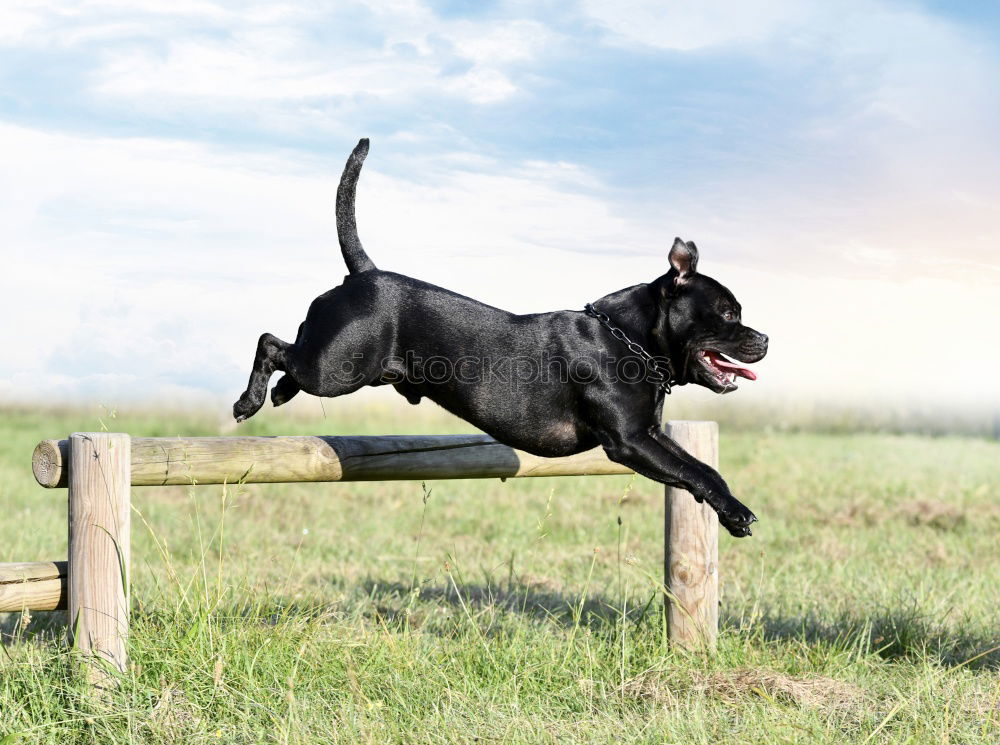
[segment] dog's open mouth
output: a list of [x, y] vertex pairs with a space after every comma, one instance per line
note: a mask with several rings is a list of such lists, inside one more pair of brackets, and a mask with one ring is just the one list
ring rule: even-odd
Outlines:
[[699, 354], [699, 360], [708, 371], [723, 385], [735, 385], [736, 376], [756, 381], [757, 376], [753, 371], [730, 360], [718, 351], [706, 349]]

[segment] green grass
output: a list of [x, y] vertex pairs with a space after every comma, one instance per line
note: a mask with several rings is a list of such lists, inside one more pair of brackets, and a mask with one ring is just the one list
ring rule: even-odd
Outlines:
[[[255, 485], [236, 488], [142, 488], [134, 490], [131, 668], [104, 698], [88, 695], [75, 674], [59, 614], [7, 615], [0, 623], [0, 743], [208, 742], [467, 743], [984, 743], [1000, 741], [1000, 653], [987, 651], [1000, 644], [1000, 443], [962, 438], [734, 431], [722, 428], [722, 472], [762, 520], [752, 539], [721, 538], [722, 630], [716, 655], [681, 653], [666, 644], [658, 580], [662, 572], [662, 497], [657, 484], [625, 477], [370, 484]], [[105, 427], [135, 435], [218, 434], [217, 421], [185, 414], [7, 411], [0, 413], [0, 561], [65, 558], [65, 492], [42, 490], [31, 480], [30, 453], [38, 439]], [[467, 426], [426, 407], [354, 407], [327, 401], [325, 420], [266, 410], [240, 430], [251, 434], [469, 431]]]

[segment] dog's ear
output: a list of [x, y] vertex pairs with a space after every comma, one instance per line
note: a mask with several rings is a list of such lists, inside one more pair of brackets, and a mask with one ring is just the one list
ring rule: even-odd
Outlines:
[[680, 284], [696, 274], [698, 259], [698, 250], [694, 242], [686, 242], [677, 237], [669, 253], [669, 262], [671, 266], [677, 273], [676, 281]]

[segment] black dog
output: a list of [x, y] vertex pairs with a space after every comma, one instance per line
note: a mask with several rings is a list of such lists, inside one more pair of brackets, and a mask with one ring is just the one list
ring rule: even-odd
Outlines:
[[[286, 373], [272, 389], [272, 403], [278, 407], [302, 389], [316, 396], [341, 396], [365, 386], [391, 384], [414, 405], [425, 396], [506, 444], [542, 456], [565, 456], [601, 445], [609, 457], [654, 480], [689, 490], [698, 501], [708, 501], [732, 536], [747, 536], [756, 516], [732, 496], [722, 476], [681, 449], [660, 430], [664, 396], [672, 384], [696, 383], [722, 394], [736, 389], [735, 376], [756, 379], [753, 373], [722, 356], [752, 363], [765, 357], [768, 337], [741, 324], [741, 306], [723, 285], [696, 272], [698, 253], [694, 244], [677, 238], [669, 253], [670, 271], [652, 282], [629, 287], [601, 298], [584, 312], [566, 310], [532, 315], [515, 315], [427, 283], [376, 268], [358, 240], [354, 208], [355, 189], [369, 141], [362, 138], [347, 162], [337, 194], [338, 237], [349, 272], [342, 285], [314, 299], [292, 345], [266, 332], [260, 338], [248, 387], [233, 407], [238, 422], [261, 409], [269, 379], [276, 370]], [[511, 369], [518, 370], [518, 385], [512, 385]]]

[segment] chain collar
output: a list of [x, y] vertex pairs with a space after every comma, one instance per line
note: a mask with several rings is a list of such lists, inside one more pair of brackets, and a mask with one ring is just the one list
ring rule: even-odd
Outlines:
[[648, 372], [648, 379], [667, 395], [671, 394], [671, 387], [676, 384], [676, 379], [672, 364], [669, 358], [656, 358], [647, 351], [639, 344], [633, 341], [625, 334], [623, 330], [613, 324], [607, 315], [597, 310], [592, 303], [585, 304], [584, 312], [588, 315], [597, 319], [617, 339], [627, 346], [630, 351], [638, 356], [645, 362]]

